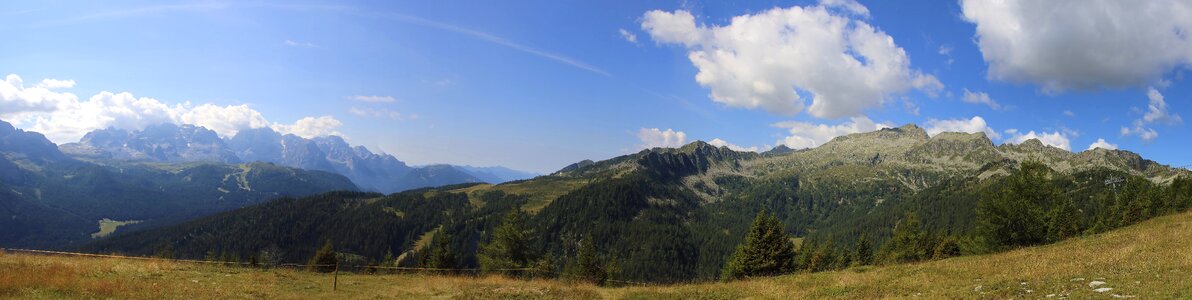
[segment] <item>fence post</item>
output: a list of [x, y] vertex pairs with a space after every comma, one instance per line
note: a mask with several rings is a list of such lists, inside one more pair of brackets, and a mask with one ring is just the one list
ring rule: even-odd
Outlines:
[[333, 282], [333, 291], [337, 291], [338, 277], [339, 266], [338, 261], [335, 265], [334, 277]]

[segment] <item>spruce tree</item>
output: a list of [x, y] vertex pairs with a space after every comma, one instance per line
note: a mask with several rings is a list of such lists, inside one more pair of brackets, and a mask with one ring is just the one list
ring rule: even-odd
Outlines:
[[873, 265], [873, 251], [872, 246], [869, 241], [867, 235], [862, 234], [859, 239], [857, 243], [856, 250], [854, 254], [855, 258], [855, 263], [859, 265]]
[[916, 261], [922, 260], [928, 258], [929, 253], [927, 233], [921, 227], [917, 214], [909, 214], [895, 226], [893, 236], [884, 244], [879, 252], [879, 256], [882, 263], [896, 263]]
[[978, 203], [977, 212], [977, 231], [992, 251], [1005, 247], [1026, 246], [1039, 244], [1046, 241], [1047, 229], [1046, 208], [1059, 195], [1059, 191], [1048, 177], [1051, 171], [1047, 166], [1037, 162], [1023, 162], [1019, 171], [1004, 179], [1004, 184], [1000, 190], [984, 194]]
[[[795, 268], [795, 254], [794, 246], [785, 232], [785, 226], [774, 216], [762, 211], [756, 216], [743, 244], [739, 245], [722, 272], [722, 279], [729, 280], [755, 276], [770, 276], [793, 272]], [[807, 251], [816, 251], [812, 248]]]
[[500, 269], [509, 269], [526, 268], [537, 259], [532, 254], [530, 246], [532, 234], [526, 223], [527, 215], [518, 208], [506, 215], [501, 224], [493, 229], [492, 240], [481, 246], [478, 254], [477, 254], [480, 266], [483, 270], [488, 271]]
[[420, 265], [425, 268], [446, 269], [452, 269], [458, 267], [458, 260], [450, 244], [452, 238], [444, 232], [446, 230], [441, 228], [438, 232], [432, 239], [430, 247], [427, 251], [426, 255], [422, 258]]
[[609, 278], [609, 273], [604, 263], [600, 260], [593, 236], [590, 234], [580, 240], [576, 253], [576, 258], [571, 268], [570, 272], [597, 285], [603, 285]]
[[331, 241], [327, 240], [311, 259], [308, 263], [308, 267], [311, 271], [324, 272], [331, 272], [335, 270], [338, 263]]
[[1048, 215], [1048, 230], [1047, 239], [1052, 242], [1059, 241], [1077, 235], [1081, 230], [1079, 222], [1079, 213], [1074, 203], [1071, 199], [1059, 199], [1051, 209]]

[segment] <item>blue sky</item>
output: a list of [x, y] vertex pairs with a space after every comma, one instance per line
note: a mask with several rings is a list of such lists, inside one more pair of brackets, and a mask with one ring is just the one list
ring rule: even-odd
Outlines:
[[[1034, 137], [1079, 152], [1098, 141], [1172, 165], [1192, 164], [1183, 151], [1192, 147], [1192, 139], [1181, 116], [1190, 115], [1192, 90], [1184, 78], [1192, 62], [1191, 19], [1178, 1], [1156, 1], [1147, 5], [1010, 2], [1010, 7], [979, 1], [839, 1], [619, 1], [377, 1], [373, 2], [165, 1], [39, 1], [0, 4], [0, 76], [7, 75], [8, 92], [0, 85], [0, 117], [24, 128], [44, 132], [57, 143], [72, 142], [87, 130], [109, 126], [135, 128], [154, 122], [197, 123], [228, 136], [240, 128], [265, 126], [305, 136], [335, 134], [413, 164], [443, 163], [504, 166], [545, 173], [582, 159], [604, 159], [653, 146], [672, 146], [700, 139], [762, 151], [782, 143], [796, 148], [815, 146], [837, 135], [911, 123], [938, 131], [985, 131], [998, 144]], [[1097, 12], [1111, 11], [1120, 22], [1111, 23]], [[711, 58], [698, 65], [691, 58], [701, 53]]]

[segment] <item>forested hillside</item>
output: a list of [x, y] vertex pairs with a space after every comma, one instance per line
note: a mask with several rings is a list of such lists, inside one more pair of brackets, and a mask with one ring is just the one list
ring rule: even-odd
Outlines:
[[[995, 146], [982, 134], [943, 133], [932, 137], [913, 124], [902, 127], [840, 137], [822, 146], [804, 151], [738, 152], [698, 142], [674, 149], [657, 148], [604, 161], [578, 163], [549, 176], [497, 185], [465, 185], [411, 191], [389, 196], [370, 194], [332, 194], [274, 202], [173, 227], [115, 237], [86, 247], [89, 251], [171, 255], [184, 258], [212, 257], [243, 261], [279, 257], [288, 262], [305, 261], [326, 242], [347, 258], [373, 264], [439, 267], [492, 267], [492, 241], [523, 240], [529, 247], [511, 262], [513, 266], [575, 271], [601, 278], [657, 282], [728, 279], [726, 270], [761, 270], [738, 266], [725, 269], [729, 261], [768, 244], [744, 243], [761, 226], [784, 231], [788, 239], [764, 239], [781, 243], [788, 240], [795, 251], [786, 256], [741, 258], [740, 262], [773, 262], [783, 267], [762, 274], [839, 269], [853, 265], [898, 263], [988, 252], [1053, 242], [1074, 236], [1105, 231], [1164, 214], [1187, 210], [1192, 201], [1192, 181], [1187, 170], [1165, 167], [1126, 151], [1098, 149], [1075, 153], [1045, 146], [1035, 139], [1018, 145]], [[527, 218], [507, 217], [515, 208], [528, 213]], [[498, 225], [521, 229], [493, 230]], [[498, 251], [496, 257], [508, 256], [508, 251]]]

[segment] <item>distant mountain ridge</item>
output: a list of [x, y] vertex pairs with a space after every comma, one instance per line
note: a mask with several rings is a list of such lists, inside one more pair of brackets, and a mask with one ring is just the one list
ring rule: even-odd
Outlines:
[[326, 136], [309, 139], [291, 134], [281, 134], [270, 128], [246, 129], [227, 139], [220, 138], [215, 132], [200, 126], [190, 125], [158, 124], [136, 132], [110, 128], [90, 132], [78, 142], [65, 144], [59, 147], [65, 154], [96, 161], [113, 160], [118, 161], [239, 163], [260, 161], [291, 167], [332, 172], [346, 176], [363, 190], [390, 193], [417, 188], [476, 182], [499, 183], [530, 178], [536, 174], [499, 167], [482, 167], [439, 165], [412, 167], [388, 154], [374, 153], [362, 146], [352, 146], [339, 136]]
[[[235, 158], [213, 141], [205, 129], [193, 127], [163, 126], [146, 131], [146, 136], [177, 132], [186, 133], [157, 139], [131, 138], [130, 132], [107, 130], [87, 135], [88, 144], [63, 147], [77, 151], [89, 151], [83, 161], [66, 155], [40, 133], [22, 131], [0, 120], [0, 247], [57, 248], [80, 244], [93, 238], [92, 234], [102, 231], [102, 220], [138, 221], [134, 228], [152, 228], [255, 204], [278, 197], [301, 196], [338, 190], [358, 190], [347, 177], [329, 172], [283, 167], [267, 163], [231, 164], [217, 161]], [[120, 143], [122, 152], [99, 152], [89, 145], [109, 145]], [[200, 157], [216, 162], [176, 162]], [[163, 162], [131, 162], [137, 158], [154, 158]], [[106, 233], [123, 232], [129, 228], [115, 227]], [[103, 165], [87, 160], [105, 160]], [[178, 147], [191, 142], [192, 147]], [[192, 145], [208, 141], [197, 148]]]

